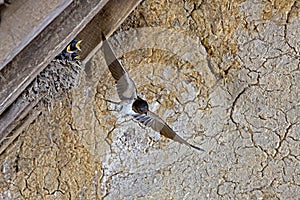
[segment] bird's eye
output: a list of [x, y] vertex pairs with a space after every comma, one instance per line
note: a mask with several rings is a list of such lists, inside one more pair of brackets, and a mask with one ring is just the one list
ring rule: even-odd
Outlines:
[[139, 108], [139, 111], [143, 113], [148, 111], [148, 105], [146, 104], [142, 106]]

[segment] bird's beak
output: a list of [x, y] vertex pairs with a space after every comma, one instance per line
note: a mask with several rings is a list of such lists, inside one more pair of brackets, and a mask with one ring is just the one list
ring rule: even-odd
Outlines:
[[82, 40], [78, 41], [76, 44], [76, 48], [80, 51], [82, 51], [80, 45], [81, 47], [81, 44]]
[[67, 47], [67, 51], [68, 53], [72, 53], [74, 52], [70, 50], [72, 49], [69, 48], [71, 48], [69, 44]]

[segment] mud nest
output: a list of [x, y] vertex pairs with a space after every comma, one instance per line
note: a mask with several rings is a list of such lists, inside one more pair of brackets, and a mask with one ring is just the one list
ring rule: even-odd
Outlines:
[[65, 93], [71, 89], [79, 85], [80, 81], [81, 69], [81, 62], [79, 61], [55, 60], [53, 60], [36, 78], [28, 87], [22, 94], [22, 98], [26, 101], [40, 101], [44, 103], [49, 104], [53, 101], [61, 98], [63, 95]]

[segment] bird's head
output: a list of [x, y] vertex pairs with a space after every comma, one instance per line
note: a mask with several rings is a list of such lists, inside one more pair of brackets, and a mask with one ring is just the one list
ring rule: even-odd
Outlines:
[[140, 114], [146, 114], [148, 111], [148, 103], [144, 100], [138, 97], [134, 102], [132, 106], [133, 111]]
[[72, 53], [78, 50], [81, 51], [81, 42], [83, 41], [75, 39], [71, 41], [69, 45], [68, 45], [66, 50], [68, 53]]

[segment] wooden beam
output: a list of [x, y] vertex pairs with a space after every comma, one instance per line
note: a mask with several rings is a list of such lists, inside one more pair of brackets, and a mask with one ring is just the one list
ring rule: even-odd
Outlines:
[[32, 81], [47, 65], [65, 46], [67, 44], [71, 41], [100, 10], [106, 4], [108, 0], [78, 0], [73, 2], [43, 30], [19, 53], [0, 71], [0, 115], [10, 105], [13, 103], [20, 94]]
[[[7, 65], [0, 72], [0, 103], [0, 155], [4, 150], [26, 127], [30, 123], [38, 116], [31, 112], [39, 101], [40, 99], [30, 102], [25, 102], [19, 96], [26, 88], [31, 81], [72, 39], [76, 37], [83, 40], [82, 47], [82, 53], [81, 57], [87, 62], [101, 43], [101, 32], [104, 32], [107, 37], [115, 31], [137, 5], [139, 4], [140, 0], [112, 0], [108, 1], [100, 1], [94, 9], [93, 14], [89, 13], [85, 9], [85, 14], [90, 15], [84, 17], [82, 13], [78, 13], [83, 8], [72, 4], [68, 7], [35, 38]], [[74, 13], [80, 16], [81, 22], [79, 19]], [[64, 21], [68, 24], [64, 27]], [[67, 29], [65, 32], [60, 29]]]
[[82, 52], [81, 57], [85, 63], [98, 51], [101, 45], [101, 33], [103, 32], [107, 37], [111, 35], [121, 24], [136, 7], [142, 0], [110, 0], [104, 7], [86, 26], [78, 35], [77, 38], [83, 40], [82, 47], [83, 51]]
[[[5, 66], [19, 53], [47, 26], [62, 12], [71, 4], [72, 0], [61, 0], [47, 1], [25, 0], [19, 0], [5, 6], [1, 14], [2, 18], [0, 25], [1, 32], [0, 33], [1, 44], [0, 59], [0, 70]], [[35, 12], [38, 10], [40, 12]]]

